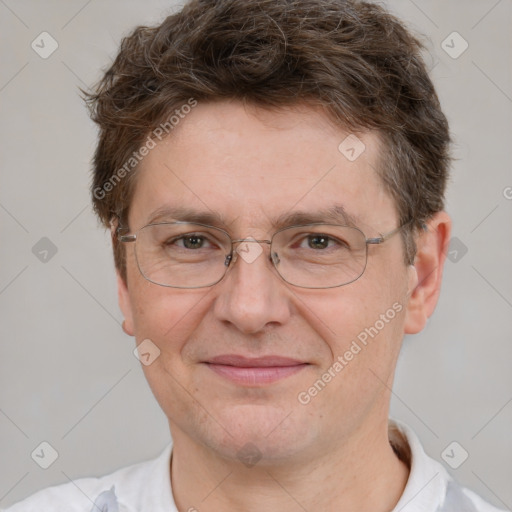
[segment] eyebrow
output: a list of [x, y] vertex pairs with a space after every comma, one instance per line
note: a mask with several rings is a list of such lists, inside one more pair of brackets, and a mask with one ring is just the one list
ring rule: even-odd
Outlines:
[[[343, 206], [338, 204], [328, 208], [312, 211], [300, 211], [286, 212], [276, 217], [270, 218], [270, 223], [275, 230], [295, 225], [319, 223], [328, 223], [339, 224], [356, 227], [360, 224], [360, 218], [353, 214], [348, 213]], [[209, 211], [202, 211], [182, 206], [178, 207], [172, 207], [164, 206], [154, 211], [148, 215], [147, 224], [176, 221], [205, 224], [217, 227], [225, 228], [229, 225], [224, 216], [217, 212]]]
[[277, 229], [294, 225], [318, 223], [328, 223], [341, 224], [349, 226], [356, 227], [360, 220], [357, 216], [349, 213], [347, 211], [342, 205], [335, 205], [330, 208], [313, 211], [300, 211], [288, 212], [272, 219], [272, 225]]
[[227, 226], [226, 222], [223, 216], [219, 213], [211, 211], [201, 211], [186, 207], [170, 207], [164, 206], [156, 210], [149, 214], [147, 222], [148, 224], [171, 221], [181, 221], [193, 223], [207, 224], [214, 226]]

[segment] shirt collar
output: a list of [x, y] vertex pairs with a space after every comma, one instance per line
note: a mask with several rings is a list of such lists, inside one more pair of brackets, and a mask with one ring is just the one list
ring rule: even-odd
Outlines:
[[428, 512], [436, 510], [442, 505], [450, 476], [442, 465], [429, 457], [424, 451], [422, 445], [414, 432], [407, 425], [395, 420], [389, 420], [389, 435], [391, 443], [399, 453], [407, 455], [405, 462], [409, 464], [410, 472], [406, 486], [400, 499], [392, 512]]
[[[442, 503], [450, 476], [442, 465], [429, 457], [424, 451], [418, 438], [411, 428], [396, 420], [389, 420], [389, 434], [390, 442], [400, 457], [409, 465], [410, 473], [404, 492], [392, 512], [429, 512], [438, 508]], [[155, 512], [177, 512], [171, 486], [170, 463], [172, 451], [172, 442], [170, 442], [159, 456], [151, 462], [147, 475], [147, 485], [143, 485], [143, 491], [136, 500], [138, 508]]]
[[147, 474], [147, 482], [143, 487], [136, 510], [146, 510], [154, 512], [178, 512], [173, 498], [171, 485], [170, 464], [173, 443], [171, 441], [159, 456], [152, 462]]

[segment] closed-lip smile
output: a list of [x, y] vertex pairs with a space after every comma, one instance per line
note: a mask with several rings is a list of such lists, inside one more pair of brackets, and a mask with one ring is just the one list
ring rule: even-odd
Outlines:
[[205, 363], [209, 368], [219, 375], [240, 385], [253, 386], [259, 386], [272, 383], [285, 378], [298, 372], [305, 368], [309, 363], [287, 357], [272, 355], [260, 357], [250, 357], [233, 354], [227, 354], [210, 358]]

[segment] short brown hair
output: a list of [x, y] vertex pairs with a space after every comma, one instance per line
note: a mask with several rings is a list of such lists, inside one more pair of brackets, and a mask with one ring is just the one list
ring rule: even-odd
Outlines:
[[[352, 0], [192, 0], [179, 12], [169, 16], [157, 27], [138, 27], [122, 41], [118, 55], [93, 92], [86, 95], [93, 120], [100, 126], [99, 139], [95, 155], [92, 192], [95, 211], [106, 227], [115, 219], [125, 226], [135, 183], [135, 172], [118, 172], [158, 126], [174, 111], [192, 99], [199, 102], [234, 99], [268, 108], [277, 108], [306, 102], [320, 107], [338, 124], [353, 131], [376, 130], [384, 143], [378, 173], [395, 203], [400, 223], [411, 221], [410, 229], [404, 230], [406, 264], [413, 264], [416, 248], [413, 234], [434, 213], [444, 209], [444, 195], [450, 161], [448, 124], [421, 55], [422, 43], [407, 30], [400, 21], [376, 4]], [[116, 267], [126, 277], [124, 250], [113, 238]]]

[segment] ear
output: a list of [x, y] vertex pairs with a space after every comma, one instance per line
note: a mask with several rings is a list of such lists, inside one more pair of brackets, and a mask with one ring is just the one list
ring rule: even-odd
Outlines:
[[449, 243], [452, 223], [450, 218], [445, 211], [435, 213], [427, 222], [425, 230], [421, 232], [417, 240], [417, 250], [414, 265], [410, 267], [409, 294], [410, 298], [407, 307], [404, 328], [405, 334], [416, 334], [424, 328], [428, 318], [432, 315], [440, 294], [443, 270]]
[[134, 336], [134, 326], [132, 308], [127, 285], [125, 281], [117, 271], [118, 298], [119, 305], [124, 317], [123, 329], [128, 335]]

